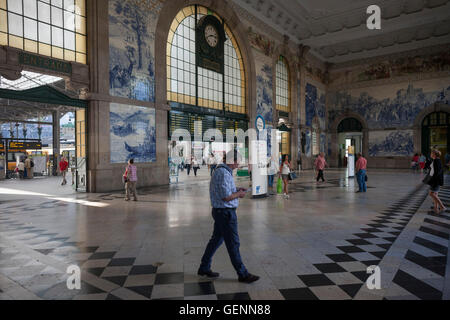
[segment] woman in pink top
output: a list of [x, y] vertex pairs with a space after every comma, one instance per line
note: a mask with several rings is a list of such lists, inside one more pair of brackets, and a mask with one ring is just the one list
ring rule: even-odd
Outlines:
[[124, 175], [126, 196], [124, 200], [129, 201], [130, 199], [130, 193], [133, 194], [134, 200], [135, 201], [137, 201], [136, 191], [137, 177], [137, 168], [134, 164], [134, 159], [130, 159]]
[[327, 167], [328, 165], [324, 157], [324, 153], [322, 152], [321, 152], [316, 159], [314, 164], [316, 169], [318, 171], [317, 180], [318, 183], [321, 178], [324, 183], [325, 181], [323, 173], [326, 165]]
[[363, 157], [361, 153], [358, 153], [358, 159], [356, 163], [357, 181], [358, 181], [359, 189], [357, 192], [366, 192], [367, 190], [366, 182], [365, 180], [366, 176], [367, 164], [367, 160]]

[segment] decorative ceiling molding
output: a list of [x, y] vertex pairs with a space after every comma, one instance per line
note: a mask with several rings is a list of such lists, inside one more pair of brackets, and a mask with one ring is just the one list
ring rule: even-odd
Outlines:
[[281, 1], [271, 0], [231, 0], [232, 5], [242, 18], [258, 28], [263, 33], [279, 42], [283, 42], [283, 34], [290, 37], [290, 45], [295, 47], [301, 44], [311, 47], [310, 54], [324, 62], [341, 63], [357, 59], [368, 58], [430, 46], [442, 43], [450, 43], [450, 0], [385, 0], [375, 1], [381, 7], [382, 19], [382, 30], [368, 30], [366, 26], [367, 13], [366, 8], [374, 2], [373, 0], [319, 0], [285, 0]]

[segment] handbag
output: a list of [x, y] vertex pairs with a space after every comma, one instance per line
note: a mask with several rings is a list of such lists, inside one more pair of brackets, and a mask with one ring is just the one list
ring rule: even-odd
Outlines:
[[369, 181], [368, 180], [368, 176], [366, 174], [365, 176], [365, 182]]
[[295, 180], [297, 178], [297, 174], [296, 176], [295, 172], [290, 172], [288, 176], [288, 179], [291, 180]]
[[432, 178], [433, 177], [429, 175], [429, 172], [425, 177], [422, 182], [425, 184], [429, 184]]

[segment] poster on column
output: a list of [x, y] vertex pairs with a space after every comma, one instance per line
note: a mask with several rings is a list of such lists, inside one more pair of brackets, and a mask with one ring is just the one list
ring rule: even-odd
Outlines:
[[251, 166], [252, 178], [252, 197], [263, 197], [267, 196], [267, 185], [268, 181], [267, 172], [267, 140], [255, 140], [251, 142], [250, 162]]

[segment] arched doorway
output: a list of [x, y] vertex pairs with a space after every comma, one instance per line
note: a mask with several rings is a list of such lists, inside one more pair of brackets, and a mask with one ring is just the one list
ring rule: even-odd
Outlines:
[[363, 127], [361, 123], [358, 119], [351, 117], [342, 120], [339, 124], [337, 128], [338, 138], [337, 136], [338, 144], [338, 167], [347, 167], [348, 147], [353, 146], [356, 153], [363, 152]]
[[449, 128], [450, 122], [450, 113], [440, 111], [438, 112], [434, 112], [427, 115], [422, 122], [422, 154], [429, 155], [431, 146], [432, 147], [437, 145], [437, 149], [441, 151], [442, 155], [445, 155], [448, 151], [450, 147], [450, 132]]

